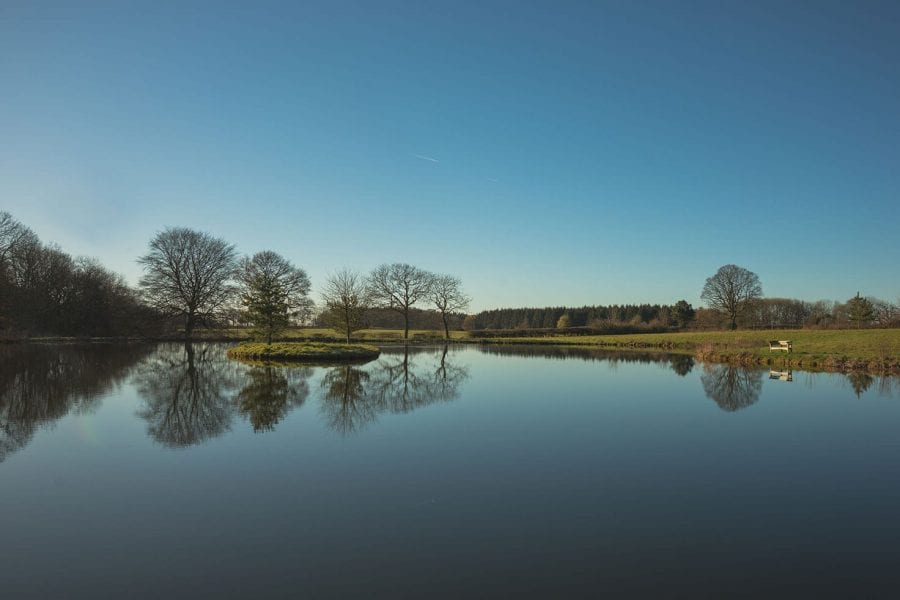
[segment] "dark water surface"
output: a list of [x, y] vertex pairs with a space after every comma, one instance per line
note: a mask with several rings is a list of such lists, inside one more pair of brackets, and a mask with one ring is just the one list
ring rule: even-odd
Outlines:
[[663, 355], [613, 355], [567, 348], [394, 348], [370, 364], [326, 367], [268, 367], [229, 362], [221, 345], [106, 346], [14, 345], [0, 348], [0, 598], [456, 597], [895, 597], [900, 590], [900, 383], [890, 378], [746, 370]]

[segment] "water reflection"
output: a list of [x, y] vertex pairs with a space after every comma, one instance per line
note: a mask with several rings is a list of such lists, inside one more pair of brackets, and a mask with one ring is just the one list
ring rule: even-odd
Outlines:
[[301, 406], [306, 400], [309, 393], [309, 387], [306, 380], [311, 376], [313, 369], [309, 367], [289, 367], [265, 365], [252, 367], [246, 374], [247, 382], [238, 394], [237, 401], [241, 414], [247, 417], [255, 432], [270, 431], [293, 409]]
[[874, 382], [874, 378], [866, 372], [853, 372], [848, 374], [847, 373], [847, 378], [855, 394], [858, 398], [870, 388]]
[[762, 389], [763, 371], [744, 368], [731, 365], [708, 364], [703, 366], [703, 372], [700, 378], [706, 395], [717, 403], [722, 410], [732, 412], [747, 408], [758, 401]]
[[695, 363], [693, 357], [689, 356], [679, 355], [680, 356], [675, 356], [670, 359], [672, 370], [679, 376], [683, 377], [689, 374], [692, 370]]
[[787, 382], [793, 382], [793, 372], [789, 370], [785, 371], [769, 370], [769, 380], [777, 380]]
[[108, 345], [12, 344], [0, 347], [0, 462], [29, 443], [38, 428], [51, 424], [74, 410], [79, 413], [94, 410], [99, 398], [106, 394], [129, 374], [133, 366], [152, 350], [151, 345], [118, 345], [112, 348]]
[[349, 365], [343, 365], [330, 368], [323, 378], [321, 384], [324, 391], [321, 411], [329, 428], [343, 435], [347, 435], [360, 430], [377, 419], [377, 411], [375, 406], [366, 395], [366, 386], [370, 377], [369, 373], [362, 369]]
[[[54, 423], [69, 413], [94, 410], [100, 405], [98, 399], [129, 376], [141, 400], [135, 413], [145, 421], [147, 433], [156, 442], [167, 447], [184, 447], [202, 443], [230, 430], [236, 419], [245, 419], [256, 433], [271, 432], [293, 411], [313, 401], [328, 428], [344, 436], [362, 430], [386, 414], [406, 413], [437, 403], [457, 399], [470, 373], [465, 363], [478, 354], [565, 360], [597, 361], [612, 366], [622, 363], [655, 364], [685, 378], [693, 372], [695, 364], [693, 357], [650, 352], [612, 352], [587, 348], [542, 346], [408, 347], [385, 348], [380, 359], [362, 366], [347, 364], [329, 367], [295, 367], [243, 364], [227, 360], [223, 344], [101, 345], [19, 344], [0, 346], [0, 461], [28, 444], [39, 427]], [[760, 400], [765, 372], [770, 379], [793, 380], [792, 372], [749, 370], [728, 365], [704, 365], [698, 378], [704, 391], [721, 409], [734, 413]], [[880, 396], [897, 397], [900, 378], [853, 373], [845, 375], [804, 375], [810, 386], [821, 377], [843, 383], [847, 397], [860, 397], [874, 389]]]
[[479, 346], [479, 350], [485, 354], [505, 356], [514, 356], [545, 359], [566, 360], [570, 359], [603, 362], [614, 368], [620, 363], [656, 364], [670, 368], [678, 375], [685, 376], [691, 372], [695, 364], [693, 356], [658, 352], [630, 351], [599, 349], [575, 346], [566, 346], [511, 344], [509, 345], [485, 345]]
[[455, 361], [447, 345], [438, 351], [405, 346], [401, 349], [387, 350], [378, 361], [363, 369], [347, 365], [332, 367], [322, 379], [323, 396], [322, 413], [329, 428], [344, 435], [358, 431], [376, 420], [380, 413], [406, 413], [433, 403], [450, 401], [458, 397], [460, 386], [469, 376], [468, 369]]
[[134, 380], [145, 403], [138, 415], [147, 421], [148, 433], [154, 440], [167, 447], [183, 447], [199, 443], [222, 434], [229, 429], [234, 413], [234, 406], [231, 399], [239, 384], [239, 378], [235, 364], [227, 360], [221, 346], [209, 344], [200, 345], [164, 346], [142, 366]]

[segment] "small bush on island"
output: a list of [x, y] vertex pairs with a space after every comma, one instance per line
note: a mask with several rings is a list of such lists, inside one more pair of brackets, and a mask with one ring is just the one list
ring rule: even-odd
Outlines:
[[280, 361], [322, 361], [331, 362], [369, 360], [377, 358], [381, 350], [376, 346], [364, 344], [337, 344], [314, 342], [283, 342], [270, 344], [262, 343], [243, 343], [227, 350], [227, 356], [232, 359], [265, 361], [269, 360]]

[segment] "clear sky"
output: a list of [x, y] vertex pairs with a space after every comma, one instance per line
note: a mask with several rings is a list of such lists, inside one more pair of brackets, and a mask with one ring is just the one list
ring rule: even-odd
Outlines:
[[729, 262], [758, 273], [766, 296], [845, 300], [857, 292], [896, 301], [900, 284], [900, 2], [426, 2], [43, 2], [39, 0], [0, 0], [0, 207], [70, 253], [95, 256], [135, 284], [140, 272], [135, 262], [155, 232], [169, 225], [194, 227], [228, 239], [243, 253], [274, 249], [307, 270], [316, 288], [326, 274], [344, 266], [366, 271], [380, 263], [400, 261], [461, 276], [477, 310], [494, 307], [690, 301], [697, 306], [704, 279]]

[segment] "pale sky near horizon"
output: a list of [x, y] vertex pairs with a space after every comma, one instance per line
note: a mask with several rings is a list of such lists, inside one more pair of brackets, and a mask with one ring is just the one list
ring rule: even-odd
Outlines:
[[140, 272], [136, 261], [155, 232], [171, 224], [202, 229], [234, 243], [242, 254], [271, 248], [307, 270], [316, 289], [326, 274], [346, 266], [365, 272], [382, 262], [404, 262], [461, 277], [476, 310], [495, 307], [698, 301], [703, 281], [725, 263], [735, 263], [758, 273], [766, 296], [845, 300], [859, 292], [897, 302], [900, 289], [900, 2], [253, 2], [56, 2], [0, 0], [0, 207], [69, 253], [94, 256], [135, 284]]

